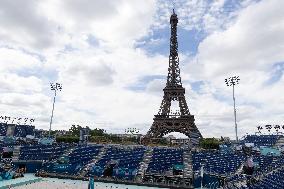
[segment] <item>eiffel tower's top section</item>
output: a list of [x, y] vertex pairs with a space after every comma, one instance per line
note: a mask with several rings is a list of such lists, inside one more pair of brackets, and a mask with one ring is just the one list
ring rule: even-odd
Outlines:
[[170, 18], [171, 31], [170, 44], [169, 66], [168, 70], [167, 83], [166, 88], [181, 88], [182, 86], [180, 74], [179, 62], [178, 51], [177, 32], [177, 28], [178, 18], [173, 9], [173, 12]]

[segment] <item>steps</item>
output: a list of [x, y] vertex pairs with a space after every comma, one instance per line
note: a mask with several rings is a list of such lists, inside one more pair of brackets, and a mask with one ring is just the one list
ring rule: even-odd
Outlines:
[[64, 151], [64, 153], [60, 156], [67, 156], [73, 152], [73, 150], [74, 150], [78, 147], [71, 147], [67, 149]]
[[84, 177], [85, 177], [87, 173], [88, 173], [90, 168], [100, 160], [106, 153], [108, 149], [108, 148], [109, 147], [105, 146], [103, 147], [102, 147], [98, 155], [96, 156], [94, 156], [94, 157], [88, 164], [81, 168], [79, 172], [78, 173], [79, 176]]
[[135, 180], [140, 181], [142, 181], [142, 177], [143, 178], [146, 171], [151, 160], [153, 152], [153, 148], [150, 148], [146, 149], [146, 150], [144, 154], [142, 162], [141, 161], [140, 166], [136, 175], [136, 176]]
[[235, 175], [236, 174], [240, 175], [243, 171], [244, 163], [242, 163], [239, 167], [234, 174]]
[[14, 146], [13, 153], [12, 161], [18, 161], [19, 160], [20, 152], [20, 146]]
[[185, 149], [183, 155], [184, 167], [183, 174], [184, 178], [193, 178], [193, 173], [192, 158], [191, 150], [189, 149]]
[[280, 138], [278, 140], [275, 145], [276, 147], [280, 147], [284, 145], [284, 136], [280, 136]]
[[[280, 167], [275, 168], [275, 166], [270, 165], [264, 169], [260, 174], [254, 175], [254, 179], [258, 182], [261, 182], [264, 178], [273, 173], [279, 170], [284, 168], [284, 164], [283, 166], [278, 166]], [[241, 186], [245, 186], [247, 184], [247, 180], [245, 176], [243, 179], [237, 180], [230, 183], [226, 183], [228, 184], [228, 186], [224, 188], [226, 189], [229, 188], [227, 189], [234, 188], [231, 186], [235, 185], [233, 186], [239, 186], [239, 189]], [[273, 157], [272, 164], [273, 164], [280, 160], [275, 157]], [[243, 164], [242, 165], [243, 167]]]

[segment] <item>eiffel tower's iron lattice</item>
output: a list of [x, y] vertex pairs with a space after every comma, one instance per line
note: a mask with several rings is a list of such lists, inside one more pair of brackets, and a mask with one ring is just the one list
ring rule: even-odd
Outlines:
[[[186, 101], [185, 96], [185, 88], [183, 88], [180, 75], [179, 60], [178, 53], [177, 30], [177, 26], [178, 20], [177, 16], [174, 11], [170, 18], [171, 31], [170, 46], [169, 64], [167, 80], [166, 87], [163, 89], [164, 93], [163, 99], [158, 113], [154, 117], [154, 121], [152, 125], [145, 138], [160, 138], [165, 135], [172, 132], [178, 132], [184, 134], [190, 138], [198, 138], [203, 137], [199, 131], [194, 122], [195, 121], [194, 116], [190, 114]], [[173, 101], [178, 101], [179, 110], [175, 112], [171, 111], [171, 106]]]

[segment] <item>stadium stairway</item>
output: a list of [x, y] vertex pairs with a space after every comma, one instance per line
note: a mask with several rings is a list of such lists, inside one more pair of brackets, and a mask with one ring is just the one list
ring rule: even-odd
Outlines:
[[257, 189], [262, 188], [264, 189], [269, 188], [278, 189], [283, 189], [284, 182], [283, 181], [284, 166], [281, 166], [276, 169], [272, 171], [269, 173], [257, 183], [252, 186], [246, 187], [246, 189]]
[[[265, 167], [261, 170], [255, 173], [254, 174], [253, 176], [257, 183], [260, 183], [270, 175], [284, 168], [284, 165], [280, 166], [282, 163], [283, 162], [282, 157], [278, 158], [277, 157], [273, 157], [272, 161], [269, 165]], [[246, 176], [240, 176], [243, 174], [237, 170], [235, 175], [233, 177], [238, 178], [236, 179], [228, 182], [227, 188], [226, 186], [225, 189], [238, 188], [244, 189], [247, 188], [246, 185], [247, 181]]]
[[238, 175], [242, 173], [244, 165], [244, 163], [242, 163], [236, 171], [235, 174], [239, 174]]
[[236, 172], [230, 175], [228, 179], [228, 176], [227, 178], [229, 181], [225, 187], [223, 188], [226, 189], [236, 188], [236, 186], [239, 186], [240, 187], [246, 183], [246, 177], [242, 175], [244, 164], [244, 162], [243, 162], [236, 171]]
[[14, 146], [13, 153], [12, 161], [18, 161], [19, 160], [20, 152], [20, 146]]
[[109, 147], [105, 146], [101, 148], [99, 154], [96, 156], [94, 156], [93, 160], [83, 167], [81, 169], [78, 173], [79, 176], [84, 177], [86, 176], [89, 171], [90, 167], [91, 167], [95, 164], [106, 154], [108, 148]]
[[140, 166], [136, 175], [136, 176], [135, 180], [140, 181], [142, 181], [142, 179], [147, 169], [152, 157], [153, 152], [153, 148], [148, 148], [145, 152], [143, 158], [143, 159], [140, 164]]
[[282, 169], [280, 168], [284, 166], [281, 166], [275, 169], [274, 165], [278, 164], [276, 163], [281, 159], [279, 159], [275, 157], [273, 157], [272, 163], [265, 168], [265, 169], [261, 171], [260, 175], [258, 175], [258, 180], [262, 180], [264, 178], [268, 175], [272, 173], [276, 170], [280, 169]]
[[76, 148], [77, 147], [72, 146], [74, 147], [67, 148], [62, 155], [63, 156], [67, 156], [73, 152]]
[[185, 149], [183, 153], [184, 164], [184, 168], [183, 173], [185, 178], [192, 178], [193, 173], [192, 158], [191, 150], [189, 149]]
[[284, 136], [280, 136], [280, 137], [277, 141], [275, 145], [277, 147], [279, 147], [284, 146]]
[[[267, 172], [265, 172], [257, 178], [257, 182], [253, 184], [253, 185], [249, 187], [244, 182], [242, 185], [240, 186], [243, 186], [238, 188], [244, 189], [248, 189], [269, 188], [283, 188], [283, 177], [283, 173], [281, 173], [284, 169], [284, 165], [280, 166], [279, 166], [276, 168]], [[276, 173], [280, 173], [280, 175], [278, 179], [280, 179], [281, 180], [277, 180], [277, 178], [274, 177], [273, 178], [274, 174], [278, 174]]]
[[[65, 149], [63, 153], [60, 157], [67, 156], [73, 152], [74, 149], [75, 151], [76, 147], [77, 146], [72, 146], [70, 147], [66, 149]], [[51, 160], [50, 163], [56, 163], [58, 159], [58, 158]]]

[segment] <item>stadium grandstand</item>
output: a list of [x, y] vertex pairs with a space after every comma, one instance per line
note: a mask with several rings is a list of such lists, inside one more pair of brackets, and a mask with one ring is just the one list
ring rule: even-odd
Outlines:
[[[115, 183], [127, 183], [152, 186], [159, 186], [167, 188], [236, 188], [244, 189], [249, 188], [283, 188], [284, 162], [283, 158], [284, 154], [283, 146], [284, 136], [281, 134], [262, 134], [246, 135], [237, 143], [234, 141], [220, 141], [218, 149], [204, 149], [201, 144], [190, 148], [187, 144], [173, 147], [167, 146], [156, 146], [112, 144], [65, 143], [53, 141], [52, 144], [48, 144], [40, 143], [41, 140], [33, 141], [27, 141], [23, 143], [17, 139], [29, 135], [35, 136], [34, 127], [24, 126], [15, 127], [16, 134], [9, 137], [13, 140], [7, 140], [7, 128], [10, 126], [2, 123], [0, 129], [2, 133], [1, 154], [0, 181], [26, 176], [24, 175], [30, 173], [40, 177], [52, 177], [87, 180], [94, 177], [96, 181], [111, 181]], [[3, 130], [6, 130], [6, 136], [4, 136]]]

